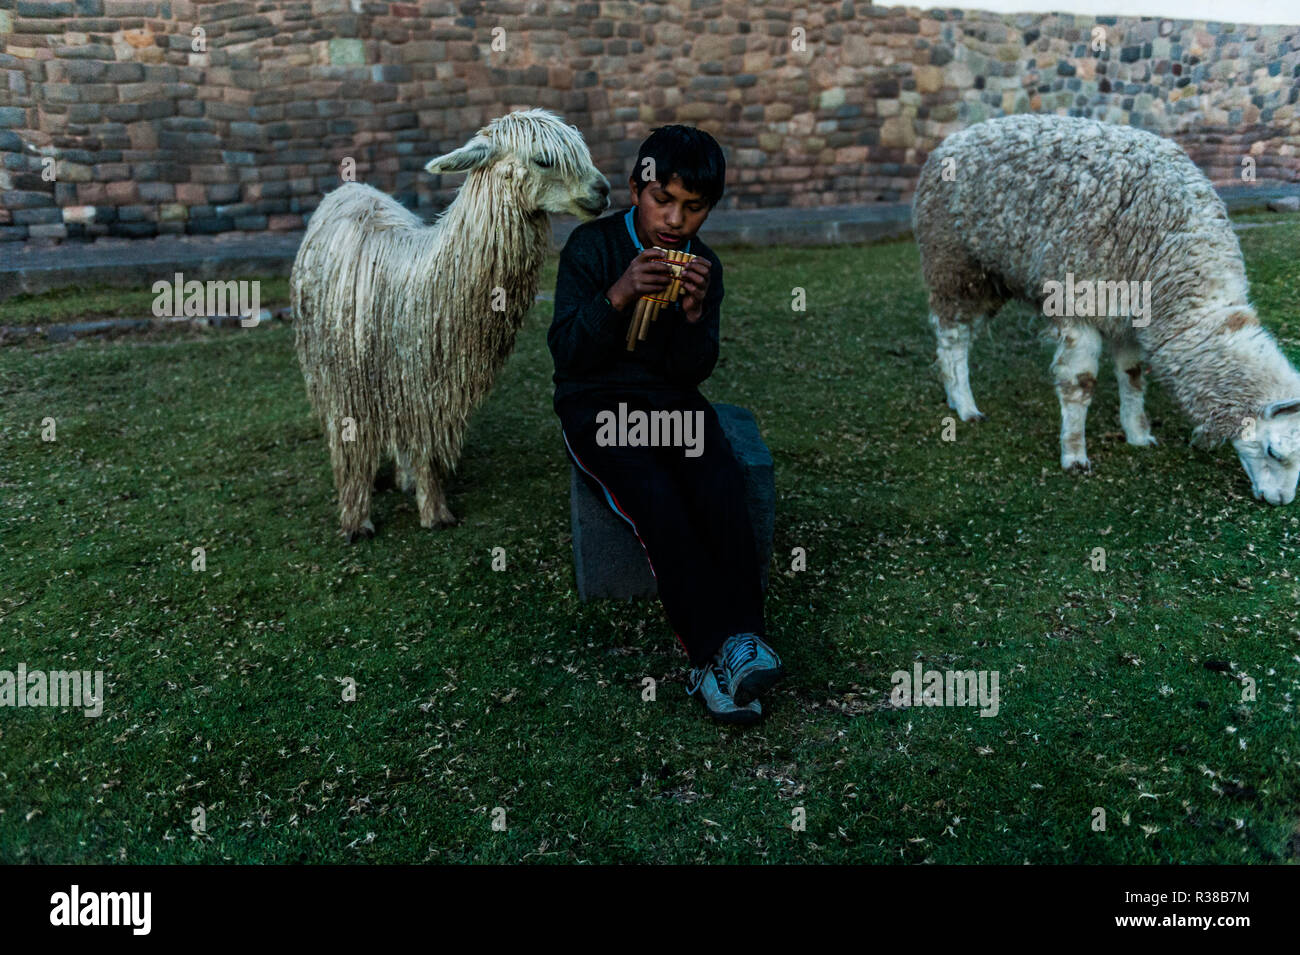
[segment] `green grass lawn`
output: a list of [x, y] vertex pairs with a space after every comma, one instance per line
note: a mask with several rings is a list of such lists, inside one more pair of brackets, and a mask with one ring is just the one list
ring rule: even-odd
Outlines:
[[[1300, 848], [1300, 562], [1300, 508], [1258, 504], [1230, 447], [1211, 454], [1188, 447], [1189, 426], [1156, 385], [1148, 401], [1160, 447], [1140, 450], [1123, 443], [1108, 363], [1090, 417], [1091, 476], [1065, 475], [1057, 464], [1058, 408], [1030, 310], [1010, 307], [973, 349], [974, 394], [989, 420], [940, 440], [947, 408], [937, 379], [915, 246], [899, 242], [866, 247], [720, 251], [726, 270], [722, 360], [705, 394], [753, 409], [776, 461], [778, 507], [768, 628], [792, 675], [765, 702], [766, 722], [746, 732], [715, 727], [683, 692], [684, 660], [657, 604], [577, 601], [569, 540], [568, 470], [550, 404], [549, 303], [537, 303], [492, 396], [475, 416], [450, 503], [463, 525], [440, 533], [420, 529], [413, 501], [393, 490], [376, 497], [377, 538], [348, 548], [341, 542], [325, 443], [310, 414], [287, 325], [53, 346], [40, 342], [0, 350], [0, 669], [104, 669], [108, 686], [104, 712], [0, 709], [0, 861], [83, 862], [755, 861], [1085, 863], [1294, 861]], [[1296, 358], [1299, 226], [1279, 225], [1242, 232], [1257, 306]], [[999, 672], [1000, 711], [889, 706], [892, 671], [924, 667]], [[808, 311], [790, 312], [791, 287], [808, 289]], [[43, 418], [56, 419], [57, 442], [40, 441]], [[789, 570], [794, 547], [807, 549], [807, 570]], [[506, 548], [507, 570], [491, 570], [492, 548]], [[191, 570], [192, 548], [206, 548], [206, 571]], [[659, 681], [656, 701], [642, 701], [644, 677]], [[206, 834], [190, 831], [195, 808], [206, 813]], [[1089, 566], [1095, 547], [1108, 554], [1104, 573]], [[1092, 830], [1094, 807], [1106, 810], [1106, 831]], [[1243, 677], [1255, 680], [1256, 699], [1243, 702]], [[801, 806], [807, 831], [790, 828]]]

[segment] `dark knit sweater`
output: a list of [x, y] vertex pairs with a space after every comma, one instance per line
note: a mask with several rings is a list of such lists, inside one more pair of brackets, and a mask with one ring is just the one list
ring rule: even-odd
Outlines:
[[716, 254], [697, 237], [691, 238], [688, 251], [711, 261], [709, 284], [699, 323], [688, 322], [679, 302], [662, 310], [657, 320], [650, 324], [647, 340], [638, 342], [633, 352], [626, 350], [626, 334], [635, 309], [635, 301], [620, 313], [605, 300], [606, 292], [622, 276], [638, 252], [626, 227], [625, 210], [579, 226], [572, 232], [561, 254], [554, 300], [554, 315], [547, 340], [555, 365], [555, 404], [573, 396], [630, 391], [670, 394], [675, 391], [692, 391], [712, 373], [718, 359], [720, 310], [723, 294], [722, 265]]

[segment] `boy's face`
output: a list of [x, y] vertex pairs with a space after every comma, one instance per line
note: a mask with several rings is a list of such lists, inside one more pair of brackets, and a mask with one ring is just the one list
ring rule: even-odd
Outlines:
[[634, 217], [639, 237], [644, 247], [658, 246], [669, 249], [682, 249], [703, 224], [710, 210], [707, 202], [700, 194], [687, 190], [678, 176], [674, 176], [666, 186], [654, 180], [642, 184], [634, 176], [629, 178], [629, 185], [637, 211]]

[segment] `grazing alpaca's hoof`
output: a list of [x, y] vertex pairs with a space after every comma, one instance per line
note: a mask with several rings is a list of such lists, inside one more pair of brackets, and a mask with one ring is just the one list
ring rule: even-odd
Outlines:
[[1084, 474], [1090, 474], [1092, 470], [1092, 466], [1089, 458], [1062, 458], [1062, 467], [1067, 473]]
[[371, 521], [367, 518], [358, 529], [344, 532], [346, 540], [348, 544], [354, 544], [358, 538], [373, 538], [375, 535], [375, 527]]
[[963, 409], [956, 404], [951, 400], [947, 400], [947, 406], [958, 413], [959, 419], [965, 422], [978, 422], [988, 420], [988, 416], [981, 412], [974, 405], [972, 400], [970, 405]]

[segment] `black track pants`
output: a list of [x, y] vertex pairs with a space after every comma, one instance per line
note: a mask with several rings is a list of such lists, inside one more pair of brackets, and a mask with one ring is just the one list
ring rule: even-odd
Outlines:
[[[590, 486], [631, 526], [646, 551], [665, 612], [694, 667], [710, 659], [728, 635], [744, 631], [765, 635], [760, 571], [744, 493], [743, 476], [711, 405], [698, 391], [667, 394], [607, 393], [566, 398], [557, 408], [568, 453]], [[603, 446], [598, 440], [598, 415], [605, 410], [618, 415], [620, 402], [630, 411], [678, 410], [692, 414], [703, 412], [702, 453], [696, 457], [687, 456], [683, 447], [651, 447]]]

